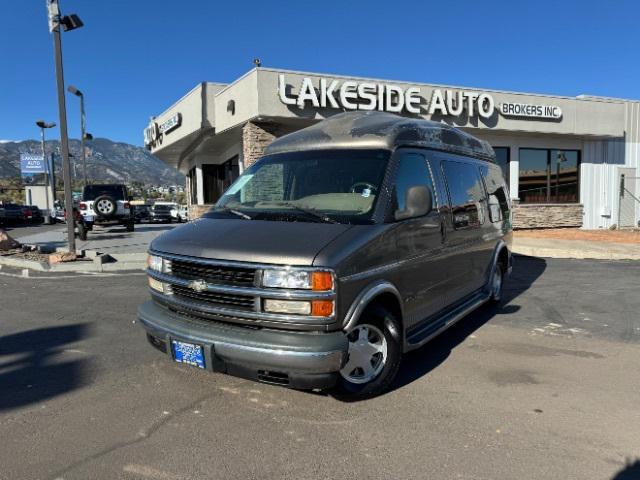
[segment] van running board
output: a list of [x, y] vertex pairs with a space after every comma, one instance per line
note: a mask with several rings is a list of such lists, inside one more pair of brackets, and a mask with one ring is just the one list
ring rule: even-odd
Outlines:
[[408, 346], [412, 349], [420, 347], [429, 340], [456, 323], [461, 319], [484, 303], [489, 300], [490, 294], [482, 290], [475, 293], [467, 300], [446, 314], [431, 321], [427, 320], [416, 326], [412, 331], [408, 332], [407, 339]]

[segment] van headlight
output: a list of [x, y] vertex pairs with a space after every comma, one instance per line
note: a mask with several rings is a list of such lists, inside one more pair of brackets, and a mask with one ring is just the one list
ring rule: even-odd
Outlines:
[[275, 288], [300, 289], [307, 289], [319, 291], [324, 291], [333, 289], [333, 274], [328, 271], [311, 271], [297, 270], [273, 269], [263, 271], [262, 282], [262, 287]]
[[155, 255], [149, 254], [147, 260], [147, 265], [149, 269], [157, 272], [164, 273], [170, 272], [171, 268], [171, 261], [162, 257]]

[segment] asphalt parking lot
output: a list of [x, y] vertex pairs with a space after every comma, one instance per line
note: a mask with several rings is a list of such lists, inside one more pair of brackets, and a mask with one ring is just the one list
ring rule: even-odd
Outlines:
[[626, 468], [625, 464], [640, 459], [640, 262], [608, 262], [517, 257], [513, 276], [506, 290], [507, 303], [499, 310], [482, 309], [406, 359], [393, 390], [383, 396], [358, 403], [343, 403], [325, 394], [300, 392], [205, 372], [176, 364], [146, 344], [141, 327], [134, 322], [137, 305], [147, 297], [144, 275], [14, 277], [0, 269], [0, 479], [140, 479], [249, 478], [520, 479], [640, 479], [640, 464]]

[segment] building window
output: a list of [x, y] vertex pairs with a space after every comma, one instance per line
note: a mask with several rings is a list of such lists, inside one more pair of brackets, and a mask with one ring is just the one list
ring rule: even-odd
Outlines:
[[523, 148], [519, 152], [519, 198], [522, 203], [577, 203], [579, 199], [579, 174], [580, 150], [539, 149]]
[[221, 164], [202, 164], [204, 204], [213, 204], [221, 197], [224, 192], [239, 176], [239, 171], [238, 155]]
[[496, 157], [496, 162], [502, 171], [503, 176], [507, 183], [509, 182], [509, 178], [510, 152], [510, 147], [493, 147]]

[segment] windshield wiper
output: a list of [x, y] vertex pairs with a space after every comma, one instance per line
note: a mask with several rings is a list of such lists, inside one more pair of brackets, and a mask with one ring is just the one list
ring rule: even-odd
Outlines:
[[329, 217], [314, 209], [306, 207], [302, 207], [298, 205], [291, 202], [283, 202], [283, 205], [293, 208], [293, 209], [301, 212], [313, 217], [321, 220], [325, 223], [330, 223], [334, 224], [341, 223], [336, 220]]
[[249, 215], [237, 210], [232, 209], [228, 207], [223, 206], [221, 207], [217, 207], [216, 210], [221, 211], [228, 212], [233, 214], [244, 219], [251, 220], [254, 218], [250, 216]]

